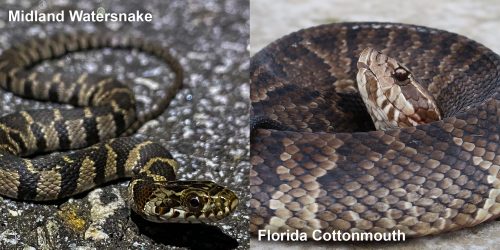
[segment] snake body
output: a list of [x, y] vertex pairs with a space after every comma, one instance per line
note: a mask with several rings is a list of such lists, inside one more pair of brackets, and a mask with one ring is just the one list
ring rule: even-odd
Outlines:
[[[176, 181], [175, 171], [178, 165], [170, 153], [159, 144], [151, 141], [130, 137], [119, 137], [131, 134], [144, 123], [162, 113], [182, 86], [183, 76], [182, 67], [165, 47], [141, 39], [111, 34], [59, 34], [52, 37], [41, 39], [33, 39], [4, 51], [0, 57], [0, 85], [3, 89], [25, 98], [71, 104], [75, 109], [30, 110], [9, 114], [0, 118], [0, 195], [22, 200], [55, 200], [75, 195], [112, 180], [125, 177], [133, 177], [128, 189], [128, 197], [131, 208], [146, 219], [159, 222], [167, 221], [175, 222], [213, 221], [223, 218], [234, 210], [238, 201], [233, 192], [212, 182], [206, 181]], [[165, 61], [176, 74], [174, 82], [165, 88], [165, 97], [155, 104], [149, 113], [137, 114], [134, 94], [129, 87], [112, 77], [87, 74], [76, 76], [58, 73], [46, 79], [29, 69], [39, 62], [63, 56], [72, 52], [103, 48], [136, 49], [152, 54]], [[74, 150], [70, 152], [52, 154], [47, 152]]]
[[[286, 36], [272, 43], [251, 58], [251, 85], [252, 117], [250, 189], [252, 194], [250, 231], [267, 230], [272, 232], [301, 231], [311, 237], [314, 231], [330, 232], [336, 230], [348, 232], [388, 232], [399, 230], [410, 236], [420, 236], [439, 233], [472, 226], [500, 217], [500, 56], [484, 46], [463, 36], [437, 29], [397, 23], [339, 23], [305, 29]], [[426, 90], [434, 97], [441, 113], [441, 120], [415, 126], [376, 131], [356, 86], [357, 61], [362, 51], [367, 48], [378, 50], [408, 67]]]

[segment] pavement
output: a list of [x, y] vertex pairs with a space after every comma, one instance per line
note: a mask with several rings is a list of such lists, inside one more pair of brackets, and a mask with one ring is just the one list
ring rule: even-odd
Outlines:
[[[137, 133], [159, 142], [167, 148], [182, 166], [178, 173], [178, 179], [200, 179], [213, 180], [234, 189], [240, 199], [240, 204], [236, 212], [221, 222], [206, 224], [160, 224], [150, 223], [131, 213], [125, 201], [128, 181], [120, 180], [68, 199], [45, 203], [22, 202], [0, 197], [0, 249], [175, 249], [182, 248], [249, 249], [247, 204], [249, 199], [248, 188], [249, 150], [249, 126], [248, 121], [249, 99], [248, 67], [249, 13], [248, 0], [170, 1], [156, 0], [140, 1], [105, 1], [97, 0], [75, 1], [65, 0], [19, 1], [7, 0], [1, 1], [0, 16], [0, 50], [33, 37], [42, 37], [59, 32], [74, 32], [78, 30], [89, 32], [117, 32], [145, 38], [169, 46], [172, 52], [180, 61], [185, 70], [185, 86], [161, 116], [147, 123]], [[41, 63], [32, 70], [48, 75], [58, 72], [77, 75], [86, 72], [115, 75], [123, 82], [132, 86], [137, 98], [139, 112], [147, 111], [155, 100], [165, 95], [158, 88], [172, 81], [173, 75], [166, 65], [152, 56], [135, 51], [105, 50], [71, 54], [60, 59]], [[7, 22], [8, 10], [22, 9], [49, 12], [76, 9], [89, 11], [101, 8], [108, 12], [128, 12], [136, 10], [153, 13], [153, 21], [141, 23], [121, 23], [63, 22], [45, 23]], [[62, 105], [23, 99], [1, 90], [0, 95], [0, 115], [20, 110], [58, 107]]]

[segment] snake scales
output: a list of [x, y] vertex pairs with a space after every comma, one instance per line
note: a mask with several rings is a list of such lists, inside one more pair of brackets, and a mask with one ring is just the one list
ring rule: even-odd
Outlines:
[[[410, 236], [422, 236], [469, 227], [500, 217], [500, 56], [484, 46], [457, 34], [425, 27], [391, 23], [340, 23], [304, 29], [286, 36], [269, 45], [254, 56], [251, 61], [252, 134], [251, 139], [251, 233], [263, 229], [278, 232], [298, 230], [311, 236], [314, 230], [329, 232], [336, 230], [351, 232], [388, 232], [400, 230]], [[405, 65], [434, 97], [442, 114], [442, 120], [407, 128], [376, 131], [356, 88], [357, 61], [360, 54], [367, 46], [376, 49]]]
[[[144, 123], [162, 113], [182, 86], [183, 72], [181, 65], [160, 45], [139, 39], [111, 34], [60, 34], [49, 38], [32, 40], [5, 50], [0, 57], [0, 84], [2, 88], [22, 97], [71, 104], [77, 107], [70, 109], [31, 110], [10, 114], [0, 118], [0, 194], [22, 200], [55, 200], [74, 195], [115, 179], [126, 177], [133, 177], [128, 189], [128, 197], [131, 208], [146, 219], [158, 222], [191, 222], [219, 220], [232, 212], [238, 203], [236, 195], [228, 189], [209, 181], [177, 181], [175, 175], [178, 164], [167, 150], [157, 143], [132, 137], [119, 137], [131, 134]], [[150, 112], [136, 115], [136, 101], [131, 89], [112, 77], [87, 74], [76, 76], [58, 73], [46, 80], [29, 69], [40, 61], [57, 58], [72, 52], [104, 48], [135, 49], [152, 54], [165, 61], [176, 74], [173, 84], [165, 87], [165, 97], [153, 105]], [[67, 153], [50, 154], [32, 158], [25, 157], [63, 150], [75, 150]]]

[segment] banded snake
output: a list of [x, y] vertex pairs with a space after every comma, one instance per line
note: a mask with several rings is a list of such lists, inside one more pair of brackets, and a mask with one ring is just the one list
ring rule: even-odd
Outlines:
[[[461, 35], [426, 27], [394, 23], [370, 23], [337, 23], [305, 29], [288, 35], [274, 42], [253, 56], [251, 60], [251, 85], [252, 117], [250, 190], [252, 194], [250, 231], [254, 233], [262, 229], [273, 232], [300, 231], [311, 237], [314, 230], [356, 232], [388, 232], [400, 230], [410, 236], [425, 236], [472, 226], [500, 217], [500, 56], [484, 46]], [[439, 109], [428, 123], [394, 128], [392, 122], [387, 123], [386, 130], [376, 130], [358, 91], [356, 77], [358, 70], [367, 68], [360, 56], [367, 48], [372, 48], [391, 58], [403, 67], [403, 74], [390, 67], [379, 72], [389, 79], [406, 78], [408, 72], [433, 96]], [[389, 120], [399, 117], [393, 110]]]
[[[60, 34], [47, 38], [33, 39], [4, 51], [0, 57], [0, 87], [22, 97], [45, 101], [73, 104], [74, 109], [30, 110], [9, 114], [0, 118], [0, 195], [22, 200], [55, 200], [75, 195], [112, 180], [127, 177], [133, 178], [128, 187], [128, 198], [130, 207], [145, 219], [157, 222], [203, 222], [219, 220], [231, 213], [237, 207], [238, 199], [232, 191], [211, 181], [176, 181], [175, 170], [180, 166], [168, 151], [158, 143], [133, 137], [120, 137], [132, 134], [143, 124], [161, 114], [182, 86], [184, 70], [174, 57], [161, 45], [136, 38], [113, 34]], [[137, 114], [135, 97], [131, 89], [111, 76], [83, 74], [76, 77], [56, 72], [51, 79], [43, 79], [28, 69], [42, 61], [61, 57], [72, 52], [105, 48], [136, 49], [153, 55], [165, 61], [176, 75], [173, 83], [165, 87], [166, 96], [153, 105], [152, 110], [144, 114]], [[50, 154], [45, 153], [72, 150], [64, 153]]]

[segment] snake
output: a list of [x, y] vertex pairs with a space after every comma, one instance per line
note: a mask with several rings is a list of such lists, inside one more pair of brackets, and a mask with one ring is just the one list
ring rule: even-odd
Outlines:
[[433, 235], [469, 227], [499, 218], [500, 211], [500, 56], [485, 46], [462, 35], [438, 29], [408, 24], [377, 22], [349, 22], [326, 24], [301, 30], [282, 37], [255, 54], [251, 59], [251, 113], [250, 230], [254, 235], [262, 230], [272, 233], [300, 232], [312, 239], [320, 233], [338, 232], [355, 233], [390, 233], [398, 231], [410, 237]]
[[[132, 135], [141, 125], [163, 113], [183, 84], [183, 67], [170, 53], [168, 48], [148, 40], [110, 32], [98, 33], [75, 32], [57, 34], [40, 38], [33, 38], [4, 50], [0, 56], [0, 88], [24, 98], [68, 104], [73, 108], [36, 109], [16, 112], [0, 117], [0, 195], [22, 201], [43, 201], [58, 200], [73, 196], [116, 179], [132, 178], [128, 187], [128, 203], [132, 210], [147, 220], [155, 222], [211, 222], [220, 220], [233, 212], [238, 204], [238, 198], [232, 190], [211, 181], [195, 180], [177, 180], [175, 172], [180, 165], [161, 144]], [[151, 54], [166, 63], [176, 75], [172, 84], [166, 84], [164, 96], [154, 104], [149, 112], [141, 113], [136, 112], [136, 100], [132, 89], [114, 76], [86, 73], [77, 75], [58, 72], [46, 77], [32, 70], [38, 63], [48, 60], [57, 59], [74, 52], [94, 50], [103, 48], [136, 50]]]

